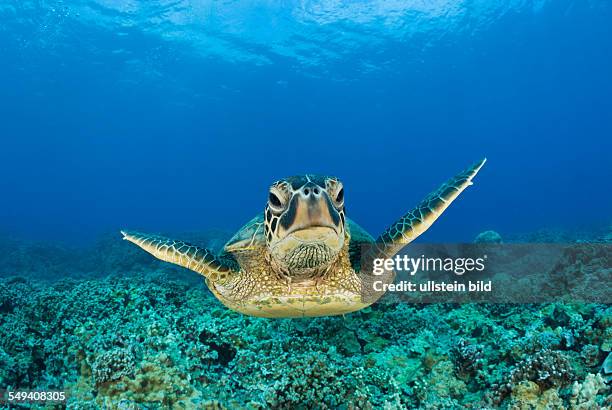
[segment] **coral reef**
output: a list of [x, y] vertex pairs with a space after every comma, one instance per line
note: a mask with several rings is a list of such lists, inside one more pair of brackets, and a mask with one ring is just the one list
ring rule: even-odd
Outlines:
[[559, 396], [558, 390], [554, 388], [543, 390], [537, 383], [530, 381], [522, 381], [515, 386], [513, 390], [507, 406], [508, 409], [564, 409], [565, 407], [563, 401]]
[[468, 380], [478, 377], [480, 372], [486, 363], [486, 359], [483, 346], [478, 344], [470, 344], [464, 339], [460, 339], [457, 345], [451, 349], [451, 357], [455, 366], [455, 369], [457, 376], [464, 380]]
[[[345, 317], [290, 320], [271, 320], [247, 317], [225, 309], [201, 286], [164, 277], [140, 277], [79, 280], [64, 279], [51, 285], [25, 280], [1, 280], [0, 287], [3, 304], [10, 307], [0, 318], [0, 384], [13, 388], [66, 389], [71, 408], [183, 408], [213, 405], [228, 408], [304, 408], [337, 407], [350, 402], [357, 408], [424, 408], [493, 407], [538, 408], [543, 403], [567, 406], [574, 403], [602, 403], [608, 388], [588, 377], [602, 367], [603, 357], [585, 353], [601, 347], [603, 330], [600, 326], [610, 312], [606, 306], [534, 305], [413, 305], [384, 303]], [[568, 344], [566, 333], [572, 333], [574, 341]]]
[[563, 353], [547, 349], [543, 349], [533, 354], [528, 356], [517, 365], [510, 373], [510, 383], [515, 383], [519, 381], [532, 381], [542, 388], [549, 388], [553, 386], [564, 386], [574, 379], [573, 370], [569, 360]]
[[[92, 246], [86, 247], [67, 246], [59, 243], [47, 242], [30, 242], [5, 236], [0, 236], [0, 277], [9, 277], [18, 275], [19, 277], [53, 281], [68, 276], [72, 278], [85, 278], [104, 277], [112, 273], [133, 274], [149, 273], [162, 270], [166, 273], [170, 272], [177, 276], [182, 274], [181, 269], [163, 263], [151, 257], [140, 250], [126, 245], [120, 240], [121, 236], [118, 232], [112, 232], [101, 236]], [[206, 232], [177, 234], [184, 240], [216, 250], [222, 246], [226, 239], [230, 239], [231, 233], [219, 230], [210, 230]]]
[[501, 235], [495, 231], [491, 230], [487, 230], [489, 231], [480, 232], [482, 233], [478, 234], [474, 240], [474, 243], [488, 243], [499, 244], [503, 242], [502, 239]]
[[91, 370], [95, 386], [100, 386], [105, 383], [118, 380], [124, 377], [133, 377], [135, 369], [135, 359], [133, 354], [130, 350], [121, 348], [117, 348], [104, 352], [96, 357]]
[[582, 383], [575, 382], [572, 388], [572, 394], [570, 400], [570, 402], [572, 409], [581, 410], [595, 409], [603, 407], [601, 403], [597, 401], [599, 392], [607, 389], [603, 379], [600, 375], [588, 374]]
[[[0, 278], [0, 386], [15, 389], [66, 390], [68, 409], [265, 408], [329, 408], [446, 409], [469, 408], [545, 409], [549, 408], [592, 409], [609, 407], [612, 369], [612, 306], [599, 304], [553, 303], [534, 305], [498, 304], [406, 304], [389, 298], [369, 308], [346, 316], [285, 320], [272, 320], [249, 317], [230, 311], [212, 297], [199, 277], [153, 262], [122, 262], [120, 256], [128, 251], [110, 243], [98, 253], [109, 256], [102, 276], [87, 266], [99, 257], [83, 252], [74, 278], [63, 273], [60, 280], [49, 281], [50, 274], [34, 278], [35, 268], [22, 275]], [[569, 255], [564, 260], [581, 260], [582, 255]]]
[[586, 242], [591, 243], [608, 243], [612, 242], [612, 224], [604, 223], [596, 226], [574, 227], [570, 229], [566, 228], [545, 228], [530, 232], [524, 232], [503, 235], [507, 242], [522, 243], [582, 243]]

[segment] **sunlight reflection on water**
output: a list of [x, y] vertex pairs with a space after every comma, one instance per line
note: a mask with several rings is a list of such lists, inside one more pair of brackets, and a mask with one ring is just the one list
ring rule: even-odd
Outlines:
[[[406, 43], [417, 52], [453, 35], [470, 35], [484, 29], [507, 13], [538, 12], [550, 0], [476, 1], [455, 0], [365, 1], [304, 1], [300, 2], [258, 1], [214, 1], [168, 0], [164, 1], [106, 0], [81, 0], [77, 1], [34, 2], [30, 1], [12, 2], [12, 6], [0, 8], [1, 15], [15, 14], [21, 24], [35, 26], [40, 36], [37, 40], [49, 48], [54, 41], [65, 41], [65, 31], [76, 30], [83, 25], [106, 31], [111, 35], [124, 36], [130, 30], [145, 35], [183, 44], [204, 57], [213, 57], [232, 62], [247, 62], [260, 65], [272, 64], [279, 59], [289, 59], [303, 67], [316, 67], [334, 63], [346, 57], [367, 51], [374, 55], [388, 44]], [[363, 57], [363, 71], [370, 71], [382, 68], [386, 61]], [[54, 35], [47, 35], [52, 27]]]

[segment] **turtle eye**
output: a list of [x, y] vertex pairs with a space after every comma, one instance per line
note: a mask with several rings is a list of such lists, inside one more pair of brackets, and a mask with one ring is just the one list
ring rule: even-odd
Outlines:
[[282, 205], [280, 199], [274, 193], [270, 193], [269, 196], [269, 201], [272, 206], [277, 207], [281, 207]]
[[344, 200], [344, 189], [343, 187], [337, 192], [335, 200], [337, 202], [335, 203], [341, 204]]
[[283, 211], [284, 207], [283, 202], [277, 193], [270, 191], [269, 193], [268, 200], [268, 204], [272, 211], [277, 212]]

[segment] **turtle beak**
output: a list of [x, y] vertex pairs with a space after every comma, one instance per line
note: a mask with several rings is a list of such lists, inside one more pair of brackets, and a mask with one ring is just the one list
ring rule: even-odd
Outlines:
[[332, 229], [337, 235], [340, 231], [341, 217], [334, 207], [326, 191], [314, 183], [310, 182], [302, 187], [293, 197], [290, 202], [288, 211], [281, 217], [280, 224], [285, 231], [285, 236], [294, 232], [317, 227]]

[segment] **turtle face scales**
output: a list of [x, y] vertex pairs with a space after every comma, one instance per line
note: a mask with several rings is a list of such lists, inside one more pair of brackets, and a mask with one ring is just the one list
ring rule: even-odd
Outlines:
[[265, 234], [273, 265], [281, 274], [295, 278], [310, 278], [322, 275], [337, 258], [345, 242], [346, 223], [344, 207], [344, 190], [342, 184], [337, 178], [312, 175], [305, 175], [287, 178], [276, 182], [270, 188], [265, 213]]

